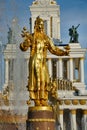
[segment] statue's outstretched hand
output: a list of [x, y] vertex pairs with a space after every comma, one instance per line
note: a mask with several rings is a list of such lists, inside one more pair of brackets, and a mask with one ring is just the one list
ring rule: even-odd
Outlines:
[[22, 34], [21, 35], [24, 40], [23, 41], [20, 45], [20, 48], [22, 51], [26, 51], [31, 45], [32, 35], [28, 32], [30, 31], [26, 31], [28, 30], [24, 27], [22, 31]]

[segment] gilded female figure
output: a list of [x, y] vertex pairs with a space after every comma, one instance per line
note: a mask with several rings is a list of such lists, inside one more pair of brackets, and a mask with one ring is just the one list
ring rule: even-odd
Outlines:
[[22, 51], [26, 51], [30, 46], [30, 51], [29, 68], [29, 75], [28, 88], [30, 95], [30, 99], [34, 100], [36, 106], [41, 105], [41, 106], [46, 105], [47, 105], [48, 96], [49, 86], [49, 77], [47, 65], [46, 63], [47, 51], [48, 50], [52, 53], [57, 55], [59, 56], [66, 55], [68, 54], [68, 50], [64, 51], [55, 46], [54, 45], [49, 37], [45, 34], [44, 29], [44, 21], [39, 17], [37, 17], [35, 23], [34, 29], [34, 33], [32, 34], [28, 33], [24, 27], [24, 30], [22, 32], [22, 37], [24, 38], [24, 42], [20, 44], [20, 48]]

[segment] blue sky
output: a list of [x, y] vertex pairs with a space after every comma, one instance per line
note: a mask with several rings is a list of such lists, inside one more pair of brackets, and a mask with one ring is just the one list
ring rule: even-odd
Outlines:
[[[83, 48], [87, 48], [87, 0], [56, 0], [56, 2], [60, 5], [60, 9], [61, 27], [61, 38], [63, 42], [64, 43], [68, 43], [69, 41], [68, 29], [73, 25], [77, 26], [79, 23], [80, 25], [78, 29], [79, 37], [79, 41], [81, 45]], [[10, 27], [11, 25], [12, 19], [16, 17], [17, 17], [18, 21], [18, 23], [21, 29], [23, 26], [27, 26], [25, 27], [29, 28], [29, 19], [30, 15], [29, 6], [32, 4], [33, 0], [0, 0], [0, 40], [4, 43], [2, 44], [6, 44], [7, 40], [8, 24]], [[85, 79], [87, 85], [87, 68], [86, 70], [87, 62], [87, 55], [86, 53], [85, 70]]]
[[[60, 10], [61, 24], [61, 37], [63, 42], [66, 43], [69, 41], [68, 30], [72, 25], [73, 25], [77, 26], [80, 22], [80, 27], [78, 28], [79, 36], [79, 42], [82, 43], [83, 46], [83, 43], [86, 48], [87, 46], [87, 42], [86, 37], [87, 31], [86, 26], [87, 28], [87, 1], [85, 0], [56, 0], [57, 2], [60, 6]], [[33, 0], [0, 0], [0, 37], [2, 37], [2, 39], [6, 39], [7, 38], [3, 38], [3, 33], [4, 33], [6, 37], [6, 34], [8, 30], [7, 23], [10, 27], [12, 19], [13, 18], [17, 16], [20, 27], [26, 26], [29, 27], [29, 19], [30, 15], [29, 6], [32, 4]]]

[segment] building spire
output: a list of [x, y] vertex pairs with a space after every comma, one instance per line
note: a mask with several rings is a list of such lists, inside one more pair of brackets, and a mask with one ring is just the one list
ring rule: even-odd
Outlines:
[[34, 25], [35, 19], [38, 15], [39, 16], [44, 20], [44, 25], [46, 34], [52, 38], [53, 38], [54, 42], [56, 43], [54, 44], [59, 43], [60, 39], [60, 8], [58, 4], [57, 5], [56, 0], [34, 0], [33, 4], [30, 7], [31, 17], [32, 15], [31, 19], [30, 24], [31, 22], [31, 31], [29, 31], [33, 33], [34, 31], [34, 27], [33, 29]]

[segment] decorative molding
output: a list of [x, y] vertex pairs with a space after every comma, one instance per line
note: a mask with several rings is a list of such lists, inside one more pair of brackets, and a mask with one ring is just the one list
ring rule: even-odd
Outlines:
[[85, 58], [84, 57], [80, 57], [80, 60], [84, 60]]
[[76, 114], [76, 110], [74, 109], [75, 110], [71, 110], [71, 114]]
[[66, 100], [63, 102], [67, 105], [70, 105], [71, 103], [71, 101], [70, 100]]
[[41, 6], [45, 6], [45, 7], [49, 5], [50, 4], [50, 0], [38, 0], [39, 5]]
[[42, 106], [44, 107], [38, 106], [34, 106], [36, 107], [29, 107], [29, 111], [52, 111], [52, 107], [48, 106]]
[[30, 119], [27, 121], [32, 122], [55, 122], [55, 119], [47, 119], [43, 118], [45, 119], [40, 118], [36, 119], [38, 118], [34, 119]]
[[79, 101], [81, 105], [86, 105], [86, 100], [84, 99], [80, 100]]
[[83, 110], [83, 114], [86, 115], [87, 115], [87, 110]]
[[63, 110], [59, 110], [59, 114], [63, 115]]
[[78, 101], [79, 100], [75, 99], [73, 100], [72, 101], [73, 106], [74, 105], [78, 105]]

